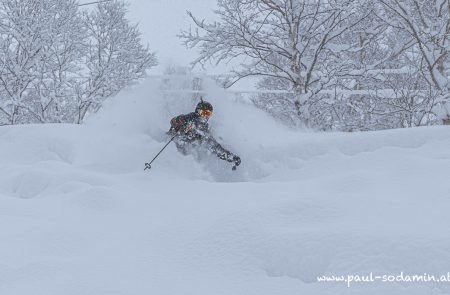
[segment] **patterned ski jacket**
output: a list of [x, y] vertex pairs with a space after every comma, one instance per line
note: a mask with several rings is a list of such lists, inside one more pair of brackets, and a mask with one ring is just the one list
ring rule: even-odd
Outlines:
[[180, 115], [171, 119], [170, 123], [171, 127], [169, 131], [170, 134], [180, 133], [180, 135], [190, 140], [201, 140], [205, 136], [209, 135], [209, 127], [208, 123], [203, 121], [198, 113], [194, 112], [184, 115]]

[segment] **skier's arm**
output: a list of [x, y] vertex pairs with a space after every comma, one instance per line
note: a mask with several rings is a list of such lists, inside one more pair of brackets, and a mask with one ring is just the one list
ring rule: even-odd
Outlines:
[[209, 149], [221, 159], [230, 162], [234, 163], [235, 167], [239, 166], [241, 164], [241, 160], [240, 157], [234, 154], [226, 149], [222, 147], [222, 145], [218, 143], [215, 139], [215, 138], [208, 134], [208, 135], [205, 139], [209, 147]]

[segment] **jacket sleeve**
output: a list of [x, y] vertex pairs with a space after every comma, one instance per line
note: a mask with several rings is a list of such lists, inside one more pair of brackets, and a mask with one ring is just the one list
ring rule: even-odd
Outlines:
[[[209, 150], [219, 158], [226, 161], [231, 162], [235, 161], [237, 157], [237, 156], [223, 147], [211, 136], [210, 136], [206, 139], [205, 143], [207, 144]], [[240, 157], [239, 159], [239, 163], [237, 165], [241, 164], [240, 163]]]
[[188, 124], [188, 121], [185, 115], [179, 115], [179, 116], [172, 118], [170, 122], [172, 128], [173, 128], [177, 131], [185, 131], [186, 128]]

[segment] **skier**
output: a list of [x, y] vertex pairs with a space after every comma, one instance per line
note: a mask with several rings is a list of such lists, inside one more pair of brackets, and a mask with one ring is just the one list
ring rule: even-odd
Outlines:
[[175, 139], [175, 143], [179, 151], [185, 155], [187, 155], [189, 149], [196, 149], [203, 148], [214, 154], [219, 158], [234, 164], [233, 169], [234, 170], [240, 165], [241, 161], [240, 157], [223, 148], [212, 136], [209, 131], [208, 121], [212, 114], [213, 110], [212, 105], [201, 98], [201, 100], [197, 105], [194, 112], [184, 115], [180, 115], [171, 119], [170, 123], [171, 127], [167, 134], [171, 136], [177, 135]]

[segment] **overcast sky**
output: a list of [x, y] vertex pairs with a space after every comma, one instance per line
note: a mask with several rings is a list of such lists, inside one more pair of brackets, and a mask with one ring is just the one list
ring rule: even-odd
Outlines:
[[185, 12], [188, 10], [192, 11], [194, 15], [200, 18], [210, 20], [214, 18], [213, 10], [216, 6], [216, 0], [127, 0], [130, 4], [129, 11], [129, 17], [134, 23], [139, 22], [141, 31], [145, 42], [148, 43], [152, 51], [156, 51], [161, 65], [152, 72], [161, 72], [168, 64], [175, 64], [188, 65], [196, 56], [195, 50], [187, 50], [176, 36], [182, 28], [187, 29], [192, 26], [192, 22]]

